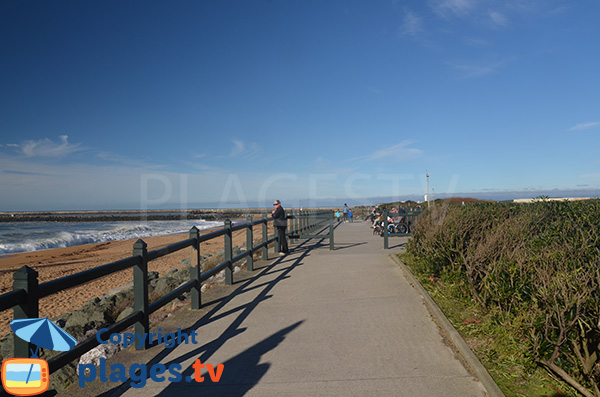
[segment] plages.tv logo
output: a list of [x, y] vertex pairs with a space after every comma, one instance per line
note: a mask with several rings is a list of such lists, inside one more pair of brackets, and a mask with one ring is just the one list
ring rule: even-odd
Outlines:
[[[79, 364], [78, 368], [79, 378], [79, 387], [84, 388], [86, 383], [97, 379], [101, 382], [126, 382], [130, 380], [130, 386], [134, 388], [144, 388], [148, 380], [155, 382], [195, 382], [202, 383], [207, 379], [213, 382], [219, 382], [224, 370], [224, 364], [217, 364], [216, 367], [208, 363], [202, 363], [200, 359], [196, 359], [191, 367], [193, 368], [193, 374], [189, 376], [184, 376], [184, 369], [180, 363], [174, 362], [169, 364], [157, 363], [150, 365], [143, 363], [130, 364], [129, 369], [122, 363], [113, 363], [109, 365], [102, 356], [96, 365], [92, 363], [86, 364]], [[102, 345], [111, 343], [117, 345], [122, 345], [124, 349], [134, 345], [141, 347], [146, 343], [150, 345], [159, 345], [164, 344], [165, 349], [172, 349], [183, 344], [197, 344], [197, 334], [194, 329], [189, 333], [183, 332], [180, 327], [174, 332], [163, 333], [160, 327], [157, 332], [143, 333], [115, 333], [107, 334], [108, 328], [103, 328], [98, 331], [96, 335], [97, 342]], [[202, 369], [206, 369], [206, 376], [202, 376]]]
[[37, 346], [31, 358], [10, 358], [3, 361], [1, 371], [1, 380], [5, 391], [10, 394], [21, 396], [30, 396], [44, 393], [49, 387], [49, 371], [48, 364], [45, 360], [38, 358], [39, 347], [50, 350], [63, 351], [71, 350], [77, 343], [75, 338], [63, 330], [47, 318], [34, 318], [32, 319], [16, 319], [10, 322], [11, 329], [18, 337]]

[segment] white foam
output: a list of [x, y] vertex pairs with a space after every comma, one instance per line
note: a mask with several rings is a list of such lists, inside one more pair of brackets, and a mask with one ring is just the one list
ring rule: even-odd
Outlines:
[[31, 230], [23, 230], [18, 233], [13, 230], [10, 234], [0, 235], [0, 255], [10, 254], [81, 245], [86, 244], [128, 239], [141, 238], [179, 233], [187, 233], [194, 226], [201, 230], [222, 226], [223, 222], [213, 221], [197, 220], [193, 221], [151, 221], [143, 223], [139, 222], [115, 223], [97, 223], [95, 228], [88, 225], [88, 230], [82, 230], [81, 224], [75, 223], [63, 223], [59, 224], [53, 223], [45, 225], [41, 222], [36, 222], [34, 228], [29, 225], [22, 225], [25, 229], [30, 226]]

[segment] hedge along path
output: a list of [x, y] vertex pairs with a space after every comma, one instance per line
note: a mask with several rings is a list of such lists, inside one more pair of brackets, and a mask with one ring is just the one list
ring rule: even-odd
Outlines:
[[436, 208], [422, 215], [413, 232], [413, 238], [408, 245], [408, 251], [426, 260], [425, 272], [436, 276], [451, 277], [464, 281], [465, 291], [481, 306], [488, 309], [496, 308], [508, 318], [513, 315], [528, 319], [528, 326], [521, 336], [528, 344], [534, 360], [585, 396], [600, 396], [600, 329], [598, 323], [600, 314], [600, 199], [566, 202], [547, 201], [542, 199], [532, 204], [488, 203]]

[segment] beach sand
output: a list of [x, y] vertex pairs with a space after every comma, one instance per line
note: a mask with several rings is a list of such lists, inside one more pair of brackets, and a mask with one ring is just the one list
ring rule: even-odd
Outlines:
[[[12, 290], [13, 272], [25, 265], [36, 270], [39, 274], [38, 279], [40, 284], [52, 280], [129, 257], [133, 251], [133, 245], [137, 239], [107, 242], [23, 253], [0, 257], [0, 295]], [[99, 297], [113, 289], [123, 286], [133, 280], [133, 269], [129, 269], [106, 276], [83, 285], [48, 296], [40, 301], [39, 316], [51, 318], [78, 308], [95, 297]], [[184, 259], [190, 257], [191, 248], [187, 248], [149, 262], [148, 271], [158, 271], [161, 277], [170, 270], [178, 266]], [[187, 239], [187, 233], [144, 238], [150, 251]], [[224, 237], [219, 237], [200, 244], [201, 255], [214, 254], [224, 247]], [[13, 317], [13, 310], [0, 311], [0, 338], [11, 332], [9, 325]], [[246, 242], [246, 229], [233, 232], [233, 246], [239, 246]], [[256, 225], [253, 229], [255, 242], [262, 234], [262, 228]], [[269, 235], [273, 234], [273, 225], [269, 224]], [[217, 229], [201, 231], [202, 235]]]

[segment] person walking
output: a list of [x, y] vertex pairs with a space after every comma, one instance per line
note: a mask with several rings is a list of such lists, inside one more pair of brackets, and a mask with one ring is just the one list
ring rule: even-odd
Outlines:
[[340, 223], [341, 219], [341, 213], [339, 209], [338, 209], [335, 214], [337, 219], [337, 222]]
[[346, 222], [348, 221], [348, 217], [349, 207], [348, 208], [347, 203], [345, 203], [343, 208], [342, 210], [343, 214], [343, 218], [344, 222]]
[[353, 213], [352, 209], [349, 209], [348, 214], [349, 221], [352, 223], [353, 221]]
[[279, 242], [280, 242], [279, 255], [283, 256], [289, 253], [289, 250], [287, 241], [286, 236], [287, 220], [286, 216], [285, 211], [281, 205], [280, 200], [275, 200], [274, 203], [275, 208], [272, 212], [272, 216], [274, 219], [274, 225], [278, 234]]

